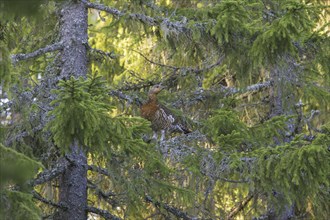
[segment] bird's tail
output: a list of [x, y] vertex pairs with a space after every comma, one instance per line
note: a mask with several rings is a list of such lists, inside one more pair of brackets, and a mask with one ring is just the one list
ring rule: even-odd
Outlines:
[[172, 125], [170, 129], [171, 132], [177, 132], [187, 134], [192, 132], [190, 129], [185, 126], [184, 126], [181, 124], [175, 124], [177, 125]]

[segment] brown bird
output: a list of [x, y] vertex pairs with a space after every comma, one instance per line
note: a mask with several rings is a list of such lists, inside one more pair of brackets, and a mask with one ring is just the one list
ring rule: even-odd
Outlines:
[[154, 85], [150, 90], [148, 94], [148, 98], [147, 102], [140, 107], [141, 112], [141, 116], [151, 122], [151, 127], [154, 133], [152, 138], [157, 140], [157, 132], [161, 131], [161, 137], [160, 141], [164, 141], [166, 131], [175, 132], [180, 132], [186, 134], [191, 132], [180, 120], [180, 119], [173, 114], [169, 109], [162, 105], [158, 102], [157, 95], [165, 88], [160, 85]]

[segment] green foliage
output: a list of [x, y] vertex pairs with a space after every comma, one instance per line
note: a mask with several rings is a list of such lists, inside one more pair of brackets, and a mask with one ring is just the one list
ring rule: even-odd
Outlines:
[[[282, 199], [278, 200], [271, 196], [272, 203], [281, 206], [294, 203], [300, 208], [307, 208], [306, 206], [307, 202], [323, 204], [327, 203], [327, 198], [323, 196], [319, 196], [322, 194], [322, 188], [326, 188], [330, 187], [329, 174], [330, 167], [328, 162], [330, 158], [330, 155], [326, 145], [330, 144], [329, 140], [328, 143], [323, 142], [323, 145], [314, 145], [314, 144], [298, 147], [287, 145], [274, 148], [264, 148], [254, 151], [252, 154], [257, 156], [258, 160], [256, 167], [255, 177], [257, 178], [257, 187], [266, 192], [275, 192]], [[314, 205], [312, 208], [316, 208]]]
[[205, 129], [216, 143], [219, 144], [220, 149], [230, 150], [232, 151], [240, 147], [243, 142], [248, 139], [247, 128], [245, 124], [240, 121], [238, 115], [232, 111], [224, 110], [218, 110], [207, 120]]
[[40, 219], [41, 213], [40, 209], [36, 207], [31, 195], [29, 193], [17, 191], [9, 189], [13, 187], [13, 183], [17, 185], [24, 189], [24, 184], [36, 174], [39, 168], [43, 167], [41, 164], [12, 149], [6, 147], [0, 144], [0, 219]]
[[245, 124], [240, 121], [238, 115], [233, 111], [224, 110], [220, 109], [220, 110], [215, 111], [213, 115], [209, 118], [206, 124], [210, 126], [210, 128], [217, 128], [211, 130], [211, 135], [215, 137], [219, 135], [226, 135], [230, 134], [234, 131], [242, 131], [242, 132], [247, 129], [246, 128]]
[[315, 23], [309, 17], [313, 10], [313, 9], [303, 3], [294, 0], [292, 1], [285, 1], [281, 2], [281, 6], [280, 10], [273, 21], [267, 22], [261, 30], [262, 31], [257, 37], [253, 43], [250, 54], [254, 57], [256, 63], [274, 63], [277, 59], [277, 57], [286, 54], [297, 54], [297, 49], [296, 44], [302, 41], [307, 38], [309, 33], [315, 25]]
[[3, 192], [1, 189], [0, 194], [0, 218], [3, 219], [13, 219], [22, 220], [20, 219], [39, 220], [41, 217], [41, 210], [37, 207], [32, 199], [32, 195], [29, 194], [16, 191], [4, 190]]
[[245, 9], [250, 6], [243, 1], [225, 0], [215, 6], [211, 11], [211, 17], [215, 17], [217, 21], [215, 25], [212, 27], [211, 32], [212, 35], [215, 36], [220, 44], [227, 44], [233, 47], [239, 39], [240, 36], [245, 35], [249, 32], [248, 24], [250, 20], [249, 11]]
[[[53, 56], [44, 56], [31, 60], [24, 61], [24, 66], [19, 63], [12, 64], [11, 55], [15, 54], [32, 52], [38, 48], [40, 48], [54, 41], [56, 37], [55, 33], [57, 29], [53, 27], [57, 22], [54, 16], [56, 8], [53, 1], [46, 3], [48, 4], [40, 5], [40, 0], [32, 0], [38, 4], [34, 5], [32, 2], [28, 2], [28, 6], [25, 7], [26, 2], [18, 1], [12, 1], [6, 0], [0, 7], [4, 7], [6, 10], [1, 9], [0, 34], [0, 78], [2, 88], [9, 93], [9, 83], [21, 86], [24, 77], [20, 74], [25, 71], [25, 75], [27, 74], [32, 77], [43, 72], [46, 66], [45, 61], [51, 61]], [[47, 21], [48, 22], [40, 22], [40, 19]], [[20, 10], [16, 11], [16, 7], [20, 7]], [[40, 9], [38, 12], [33, 9]], [[30, 15], [30, 10], [32, 10]]]
[[[315, 140], [311, 143], [305, 140], [303, 135], [298, 136], [288, 144], [284, 144], [285, 136], [287, 133], [287, 126], [291, 119], [283, 116], [274, 117], [264, 123], [249, 127], [244, 124], [233, 111], [218, 110], [207, 120], [205, 130], [215, 142], [219, 145], [219, 149], [222, 153], [217, 153], [223, 161], [223, 153], [231, 152], [228, 163], [230, 176], [234, 177], [237, 175], [244, 176], [244, 179], [253, 179], [253, 183], [256, 190], [269, 193], [267, 198], [268, 202], [276, 206], [278, 211], [285, 206], [295, 204], [298, 209], [303, 212], [307, 207], [309, 203], [318, 205], [311, 205], [314, 214], [318, 216], [326, 216], [330, 211], [326, 206], [329, 200], [327, 190], [330, 185], [329, 177], [330, 166], [328, 162], [330, 158], [329, 149], [330, 143], [328, 125], [324, 125], [321, 129], [323, 134], [319, 134]], [[325, 207], [321, 212], [320, 207]], [[282, 143], [285, 145], [278, 145]], [[242, 151], [242, 153], [236, 153]]]
[[[78, 140], [81, 145], [88, 149], [89, 152], [109, 152], [109, 145], [121, 147], [126, 146], [125, 150], [130, 151], [136, 151], [140, 149], [138, 146], [145, 146], [141, 139], [141, 135], [149, 131], [149, 123], [145, 120], [137, 117], [117, 116], [111, 116], [114, 107], [110, 105], [106, 83], [100, 76], [89, 76], [87, 80], [80, 78], [75, 80], [72, 76], [68, 81], [59, 81], [59, 88], [53, 92], [57, 95], [57, 99], [52, 102], [54, 109], [49, 112], [49, 116], [54, 117], [49, 123], [46, 129], [50, 129], [53, 135], [55, 142], [62, 150], [66, 151], [74, 140]], [[134, 141], [136, 147], [132, 147]]]
[[270, 146], [275, 144], [277, 144], [273, 142], [278, 142], [282, 143], [285, 137], [285, 135], [288, 129], [288, 125], [290, 117], [280, 116], [276, 116], [264, 122], [264, 123], [253, 126], [250, 129], [251, 134], [254, 138], [253, 139], [253, 145], [260, 146]]
[[10, 148], [8, 148], [0, 144], [0, 187], [4, 186], [12, 181], [17, 184], [24, 184], [27, 180], [31, 179], [42, 165], [28, 157]]
[[[1, 6], [1, 13], [5, 13], [2, 15], [11, 16], [39, 16], [40, 10], [40, 5], [45, 2], [42, 0], [31, 0], [27, 1], [15, 0], [3, 0]], [[58, 3], [64, 1], [62, 0], [54, 0]]]
[[105, 130], [108, 121], [110, 125], [109, 117], [109, 111], [111, 111], [111, 107], [105, 103], [106, 91], [100, 77], [92, 78], [91, 77], [87, 80], [83, 80], [82, 78], [76, 79], [72, 77], [67, 81], [63, 80], [59, 82], [59, 89], [53, 92], [58, 96], [51, 104], [56, 107], [48, 114], [56, 118], [50, 122], [48, 126], [52, 133], [56, 144], [64, 150], [69, 148], [69, 147], [76, 138], [84, 147], [90, 146], [94, 140], [99, 140], [102, 147], [102, 145], [108, 137], [108, 135]]
[[205, 132], [209, 134], [213, 141], [217, 143], [222, 150], [229, 150], [233, 151], [245, 149], [249, 146], [255, 148], [262, 146], [271, 146], [274, 142], [276, 140], [281, 142], [283, 140], [285, 131], [287, 130], [287, 118], [283, 116], [274, 117], [267, 121], [262, 124], [258, 124], [254, 126], [249, 127], [241, 121], [238, 115], [235, 111], [225, 110], [221, 109], [214, 112], [205, 123], [205, 127], [204, 128]]
[[8, 50], [4, 41], [0, 39], [0, 51], [1, 49], [0, 56], [0, 73], [1, 83], [5, 86], [7, 86], [7, 83], [10, 82], [10, 72], [11, 64], [10, 55]]

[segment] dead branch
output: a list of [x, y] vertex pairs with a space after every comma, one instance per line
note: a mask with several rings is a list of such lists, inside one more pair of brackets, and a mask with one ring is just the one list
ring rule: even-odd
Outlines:
[[270, 87], [273, 85], [273, 81], [269, 80], [271, 81], [268, 81], [261, 83], [254, 84], [242, 89], [231, 87], [224, 87], [220, 88], [225, 92], [225, 97], [228, 96], [233, 95], [238, 93], [242, 93], [253, 92], [260, 91], [262, 89]]
[[33, 52], [27, 54], [19, 53], [21, 54], [16, 54], [11, 56], [12, 61], [14, 64], [19, 61], [28, 59], [36, 57], [46, 53], [55, 51], [59, 50], [63, 48], [63, 46], [62, 42], [58, 42], [47, 46], [43, 48], [41, 48]]
[[37, 192], [34, 189], [32, 192], [33, 198], [34, 198], [48, 205], [50, 205], [54, 207], [63, 209], [65, 210], [69, 208], [63, 204], [59, 203], [56, 203], [43, 197]]
[[128, 16], [130, 19], [137, 20], [145, 24], [152, 26], [160, 26], [167, 29], [172, 30], [174, 30], [180, 32], [187, 32], [189, 29], [186, 27], [188, 22], [186, 17], [182, 17], [182, 20], [180, 21], [173, 22], [166, 18], [159, 17], [155, 18], [143, 14], [135, 13], [126, 13], [114, 8], [109, 7], [102, 4], [94, 3], [89, 2], [85, 0], [81, 0], [81, 2], [83, 2], [87, 8], [93, 8], [99, 10], [104, 11], [117, 17], [119, 17]]
[[34, 186], [42, 184], [51, 180], [55, 178], [65, 171], [67, 169], [68, 163], [60, 163], [55, 166], [55, 167], [50, 170], [45, 170], [45, 171], [38, 174], [37, 178], [34, 179], [29, 181], [29, 185], [34, 187]]
[[[126, 13], [114, 8], [109, 7], [102, 4], [94, 3], [89, 2], [85, 0], [81, 0], [82, 4], [83, 2], [87, 8], [93, 8], [99, 10], [104, 11], [117, 17], [122, 17], [126, 15]], [[159, 24], [159, 21], [155, 21], [157, 20], [153, 18], [142, 14], [128, 14], [129, 17], [136, 20], [140, 20], [142, 22], [152, 26], [155, 26]]]
[[122, 219], [118, 217], [113, 215], [109, 212], [108, 211], [97, 208], [91, 206], [87, 206], [86, 209], [87, 212], [89, 212], [97, 214], [101, 216], [105, 219], [110, 220], [120, 220]]

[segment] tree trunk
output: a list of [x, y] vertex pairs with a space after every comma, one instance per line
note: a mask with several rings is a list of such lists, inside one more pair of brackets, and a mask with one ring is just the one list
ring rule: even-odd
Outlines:
[[88, 42], [88, 37], [87, 33], [88, 23], [87, 24], [88, 16], [87, 10], [84, 6], [80, 1], [70, 1], [70, 3], [66, 4], [63, 8], [60, 13], [61, 19], [61, 23], [60, 32], [61, 40], [65, 45], [61, 55], [61, 78], [69, 78], [70, 76], [79, 77], [79, 76], [86, 77], [87, 73], [87, 49], [86, 45]]
[[[293, 77], [295, 77], [290, 71], [289, 64], [278, 63], [277, 65], [273, 67], [270, 73], [271, 78], [274, 82], [274, 85], [271, 90], [271, 111], [270, 118], [277, 116], [285, 115], [288, 116], [293, 114], [294, 105], [295, 98], [294, 93], [290, 93], [289, 87], [293, 86], [291, 83]], [[279, 212], [276, 212], [271, 208], [268, 216], [270, 220], [286, 220], [291, 219], [294, 215], [294, 204], [288, 204], [283, 207]], [[276, 137], [274, 137], [275, 143], [280, 146], [283, 142], [289, 143], [292, 139], [294, 135], [288, 135], [283, 132], [283, 140], [280, 140]], [[294, 120], [290, 119], [287, 123], [288, 132], [293, 133], [295, 129]], [[281, 197], [281, 195], [279, 194], [276, 196]]]
[[[85, 78], [87, 74], [87, 49], [85, 45], [88, 39], [87, 30], [87, 10], [81, 2], [72, 1], [66, 3], [60, 13], [61, 17], [60, 37], [65, 46], [61, 53], [61, 73], [60, 78], [67, 79], [72, 76], [77, 77], [81, 76]], [[86, 210], [87, 204], [87, 170], [88, 168], [86, 155], [77, 141], [75, 141], [70, 147], [71, 152], [62, 159], [61, 163], [69, 163], [68, 169], [64, 172], [60, 178], [59, 185], [59, 202], [68, 207], [67, 209], [60, 209], [55, 218], [63, 220], [67, 219], [74, 220], [80, 220], [87, 219], [87, 214]]]
[[87, 169], [88, 169], [86, 156], [76, 141], [71, 147], [71, 153], [66, 155], [66, 158], [62, 158], [62, 162], [65, 163], [68, 161], [69, 163], [68, 167], [62, 175], [61, 175], [59, 183], [60, 187], [59, 193], [59, 202], [67, 207], [67, 209], [60, 209], [56, 219], [61, 220], [67, 219], [74, 220], [80, 220], [87, 219], [87, 214], [86, 210], [87, 204]]

